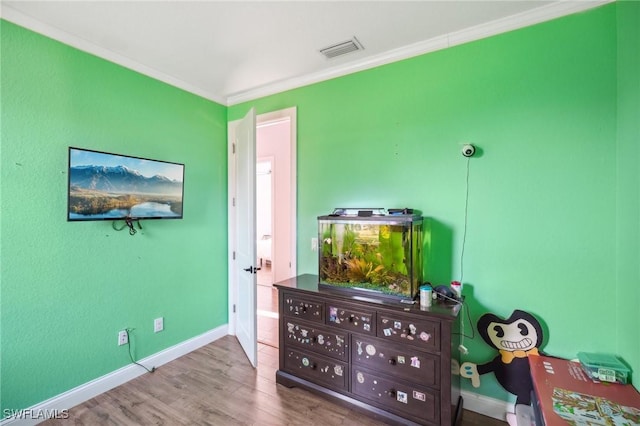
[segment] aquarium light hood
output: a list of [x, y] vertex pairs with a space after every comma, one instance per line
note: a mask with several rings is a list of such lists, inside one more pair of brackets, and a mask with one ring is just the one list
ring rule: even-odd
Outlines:
[[328, 217], [357, 217], [388, 216], [413, 215], [414, 213], [418, 214], [419, 212], [407, 207], [400, 209], [387, 209], [380, 207], [371, 208], [371, 207], [364, 208], [360, 207], [340, 207], [333, 209], [333, 213], [330, 213]]
[[367, 217], [376, 216], [399, 215], [412, 215], [414, 212], [414, 210], [409, 208], [397, 209], [392, 209], [378, 208], [335, 208], [329, 216], [336, 217], [348, 216], [353, 217]]
[[335, 208], [329, 216], [358, 216], [362, 217], [375, 216], [386, 216], [387, 214], [386, 209], [382, 208]]

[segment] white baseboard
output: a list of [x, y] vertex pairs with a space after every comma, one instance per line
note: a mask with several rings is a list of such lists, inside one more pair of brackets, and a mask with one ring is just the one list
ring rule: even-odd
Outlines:
[[[0, 426], [22, 426], [35, 425], [51, 417], [56, 413], [60, 413], [118, 386], [147, 372], [141, 367], [134, 364], [130, 364], [108, 374], [86, 383], [33, 406], [23, 410], [14, 417], [8, 417], [0, 421]], [[221, 338], [228, 334], [228, 323], [200, 335], [180, 343], [143, 359], [138, 362], [150, 368], [163, 365], [197, 349]]]
[[463, 400], [463, 408], [483, 415], [504, 421], [506, 421], [506, 413], [514, 413], [514, 404], [509, 402], [489, 397], [479, 394], [463, 390], [461, 392]]

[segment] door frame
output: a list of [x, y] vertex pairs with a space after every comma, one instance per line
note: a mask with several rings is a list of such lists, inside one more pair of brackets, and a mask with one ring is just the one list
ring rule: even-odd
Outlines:
[[[235, 130], [240, 120], [235, 120], [227, 123], [228, 183], [228, 197], [227, 201], [228, 211], [228, 334], [235, 335], [237, 322], [235, 309], [238, 299], [238, 280], [233, 263], [236, 244], [235, 237], [237, 224], [233, 210], [236, 196], [235, 190], [236, 186], [236, 171], [233, 145], [235, 138]], [[270, 122], [283, 120], [288, 118], [290, 125], [290, 166], [291, 170], [290, 191], [291, 208], [290, 215], [291, 236], [290, 247], [291, 276], [297, 276], [297, 151], [297, 107], [288, 108], [256, 115], [256, 126]]]

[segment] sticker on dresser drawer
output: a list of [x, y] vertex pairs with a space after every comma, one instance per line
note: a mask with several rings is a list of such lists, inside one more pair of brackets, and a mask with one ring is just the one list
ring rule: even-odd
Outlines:
[[424, 387], [397, 379], [387, 378], [368, 370], [354, 367], [352, 381], [352, 392], [364, 398], [389, 411], [404, 417], [411, 418], [422, 424], [425, 420], [429, 422], [438, 423], [440, 419], [439, 404], [439, 393]]
[[348, 381], [348, 368], [346, 364], [338, 361], [333, 360], [308, 352], [286, 349], [285, 352], [285, 370], [311, 381], [318, 383], [323, 383], [323, 385], [335, 389], [346, 390]]
[[287, 320], [286, 324], [285, 343], [308, 348], [316, 352], [346, 361], [348, 357], [348, 339], [346, 334], [333, 331], [313, 325], [307, 324], [302, 321]]
[[288, 295], [284, 299], [284, 305], [285, 315], [298, 317], [318, 322], [324, 322], [323, 311], [324, 313], [324, 304], [321, 302], [317, 302], [309, 300], [295, 298]]
[[427, 349], [440, 350], [440, 323], [436, 321], [416, 320], [409, 318], [395, 318], [378, 313], [378, 337], [387, 338], [390, 340], [401, 341]]
[[436, 355], [422, 352], [412, 346], [394, 344], [389, 342], [384, 343], [371, 337], [353, 335], [352, 340], [352, 362], [391, 377], [404, 379], [420, 383], [421, 385], [438, 388], [440, 384], [440, 357]]
[[327, 304], [327, 323], [347, 330], [370, 334], [375, 334], [375, 312], [363, 312], [355, 309], [348, 305], [339, 305]]

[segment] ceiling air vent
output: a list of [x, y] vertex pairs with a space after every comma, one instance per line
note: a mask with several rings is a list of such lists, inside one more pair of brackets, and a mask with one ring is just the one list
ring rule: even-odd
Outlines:
[[352, 52], [360, 50], [364, 50], [364, 48], [360, 42], [358, 41], [356, 37], [351, 38], [353, 39], [343, 42], [321, 49], [320, 51], [325, 57], [329, 59], [346, 54]]

